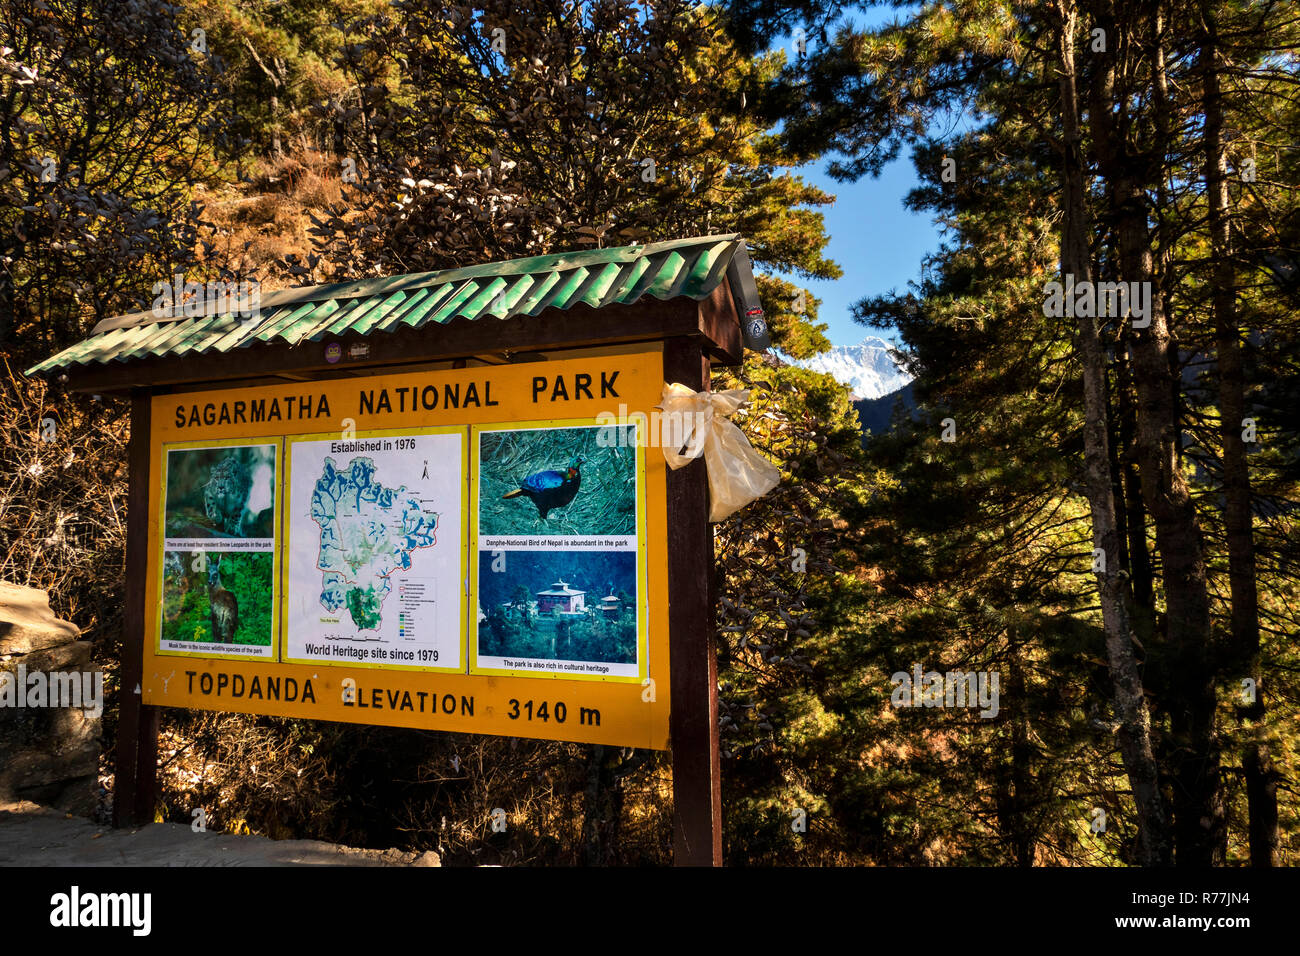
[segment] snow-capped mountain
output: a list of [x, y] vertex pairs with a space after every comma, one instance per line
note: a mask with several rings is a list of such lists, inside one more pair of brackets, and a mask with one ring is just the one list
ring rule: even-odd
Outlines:
[[912, 379], [890, 355], [892, 347], [887, 341], [875, 336], [869, 336], [857, 345], [834, 347], [829, 351], [805, 360], [791, 363], [801, 367], [829, 374], [843, 384], [851, 388], [855, 399], [876, 399], [906, 386]]

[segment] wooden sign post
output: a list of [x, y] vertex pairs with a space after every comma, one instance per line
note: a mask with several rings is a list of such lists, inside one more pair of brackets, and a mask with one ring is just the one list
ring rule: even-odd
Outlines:
[[119, 828], [144, 825], [153, 821], [157, 798], [157, 759], [159, 724], [159, 708], [142, 704], [142, 691], [145, 633], [144, 623], [146, 592], [144, 570], [147, 562], [149, 489], [154, 478], [150, 473], [149, 448], [151, 400], [146, 390], [136, 390], [131, 393], [131, 427], [128, 454], [129, 478], [127, 514], [126, 569], [119, 696], [119, 715], [114, 790], [113, 825]]
[[[714, 640], [715, 579], [711, 528], [708, 522], [707, 476], [702, 458], [668, 474], [669, 592], [669, 617], [671, 674], [674, 705], [671, 715], [674, 799], [674, 861], [679, 865], [722, 865], [720, 752], [718, 728], [717, 661]], [[665, 379], [701, 391], [709, 389], [710, 363], [699, 347], [688, 340], [674, 339], [665, 343]]]

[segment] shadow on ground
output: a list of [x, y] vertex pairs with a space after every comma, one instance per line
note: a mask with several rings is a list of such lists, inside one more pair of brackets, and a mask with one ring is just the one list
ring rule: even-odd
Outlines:
[[113, 830], [81, 817], [72, 816], [29, 802], [0, 804], [0, 867], [32, 866], [440, 866], [439, 856], [430, 850], [422, 853], [360, 849], [311, 840], [274, 841], [260, 836], [238, 836], [195, 830], [178, 823], [155, 823], [136, 829]]

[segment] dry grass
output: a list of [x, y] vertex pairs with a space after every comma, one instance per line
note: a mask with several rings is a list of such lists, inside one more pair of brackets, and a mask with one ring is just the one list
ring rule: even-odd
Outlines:
[[76, 623], [90, 640], [115, 631], [120, 615], [125, 539], [126, 453], [129, 429], [121, 402], [53, 394], [43, 383], [19, 378], [10, 367], [8, 358], [0, 354], [0, 580], [47, 590], [55, 613]]
[[[642, 751], [608, 751], [603, 757], [612, 770], [602, 793], [591, 794], [592, 748], [580, 745], [203, 712], [169, 712], [173, 719], [159, 741], [163, 800], [158, 817], [186, 824], [201, 807], [210, 830], [235, 833], [254, 832], [277, 838], [312, 838], [377, 849], [435, 850], [447, 865], [574, 865], [588, 858], [591, 829], [601, 825], [609, 863], [660, 864], [668, 862], [671, 827], [671, 780], [665, 756]], [[504, 810], [504, 830], [493, 829], [493, 810]]]
[[340, 169], [332, 155], [302, 146], [297, 150], [277, 158], [260, 159], [252, 165], [247, 181], [199, 194], [215, 230], [206, 239], [214, 247], [208, 258], [226, 264], [236, 273], [261, 278], [263, 292], [324, 280], [322, 275], [292, 277], [284, 274], [279, 264], [291, 254], [305, 261], [314, 250], [307, 231], [312, 227], [311, 215], [323, 216], [325, 207], [343, 202]]

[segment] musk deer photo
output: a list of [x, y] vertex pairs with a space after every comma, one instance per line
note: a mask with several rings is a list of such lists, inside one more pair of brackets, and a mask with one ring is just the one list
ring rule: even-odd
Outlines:
[[218, 643], [233, 644], [238, 623], [238, 605], [234, 594], [222, 587], [220, 581], [220, 560], [214, 558], [208, 565], [208, 589], [213, 641]]

